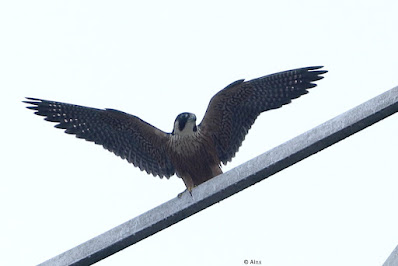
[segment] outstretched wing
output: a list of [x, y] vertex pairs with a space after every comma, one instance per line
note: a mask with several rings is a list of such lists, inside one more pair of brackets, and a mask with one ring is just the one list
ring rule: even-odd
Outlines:
[[23, 102], [33, 105], [26, 108], [36, 110], [35, 114], [45, 117], [45, 120], [59, 123], [54, 127], [65, 129], [65, 133], [72, 134], [79, 138], [94, 142], [100, 145], [143, 170], [154, 175], [169, 177], [174, 174], [175, 170], [168, 157], [166, 143], [169, 137], [168, 134], [156, 128], [137, 117], [117, 110], [109, 109], [98, 109], [58, 102], [44, 100], [33, 98], [26, 98], [30, 101]]
[[245, 82], [243, 79], [234, 82], [219, 92], [211, 99], [204, 118], [199, 126], [204, 135], [212, 139], [215, 145], [219, 159], [225, 164], [232, 159], [238, 150], [250, 128], [259, 114], [265, 111], [278, 108], [291, 102], [291, 100], [299, 97], [304, 94], [308, 93], [307, 89], [313, 88], [317, 85], [312, 82], [322, 79], [320, 75], [328, 72], [324, 70], [319, 70], [322, 66], [316, 66], [297, 69], [281, 72], [265, 76]]

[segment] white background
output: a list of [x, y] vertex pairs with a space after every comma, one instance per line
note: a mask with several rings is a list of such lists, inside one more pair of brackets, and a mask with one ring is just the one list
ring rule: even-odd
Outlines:
[[[44, 261], [110, 229], [174, 197], [185, 188], [182, 180], [175, 177], [168, 180], [150, 176], [96, 145], [67, 135], [24, 108], [23, 97], [35, 97], [101, 108], [113, 108], [134, 114], [169, 133], [176, 115], [185, 111], [194, 112], [200, 122], [210, 99], [216, 92], [237, 79], [249, 79], [284, 70], [314, 65], [324, 65], [329, 72], [309, 94], [280, 109], [262, 114], [251, 130], [236, 157], [223, 171], [234, 167], [398, 85], [398, 1], [199, 1], [52, 1], [2, 1], [0, 6], [1, 168], [0, 202], [1, 206], [0, 235], [0, 265], [33, 265]], [[323, 151], [181, 222], [102, 261], [97, 265], [245, 265], [244, 260], [258, 260], [263, 265], [381, 265], [398, 243], [398, 176], [396, 168], [398, 140], [398, 114], [386, 119]]]

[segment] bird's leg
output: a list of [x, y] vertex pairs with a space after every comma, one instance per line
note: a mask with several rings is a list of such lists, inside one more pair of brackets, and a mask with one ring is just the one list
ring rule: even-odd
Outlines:
[[187, 191], [189, 191], [189, 192], [192, 197], [192, 190], [195, 186], [193, 181], [191, 177], [188, 175], [182, 175], [182, 178], [187, 189], [186, 189], [182, 192], [178, 194], [178, 198], [181, 198], [183, 194]]

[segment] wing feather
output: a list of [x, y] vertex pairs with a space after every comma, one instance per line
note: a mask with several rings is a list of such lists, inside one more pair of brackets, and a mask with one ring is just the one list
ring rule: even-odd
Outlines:
[[169, 138], [168, 134], [156, 128], [137, 117], [114, 109], [99, 109], [70, 104], [44, 100], [33, 98], [26, 98], [30, 101], [23, 102], [30, 104], [27, 108], [36, 111], [35, 114], [45, 117], [45, 121], [56, 122], [55, 128], [65, 129], [65, 133], [76, 135], [77, 138], [81, 138], [103, 146], [103, 147], [145, 171], [154, 175], [170, 177], [175, 171], [173, 166], [168, 156], [166, 143]]
[[315, 87], [314, 81], [320, 80], [327, 71], [321, 70], [322, 66], [315, 66], [281, 72], [265, 76], [245, 82], [242, 80], [235, 81], [219, 92], [211, 99], [205, 115], [199, 126], [204, 135], [212, 139], [215, 145], [219, 159], [225, 164], [233, 158], [241, 145], [246, 135], [258, 116], [258, 115], [267, 110], [279, 108], [304, 94], [308, 93], [307, 89]]

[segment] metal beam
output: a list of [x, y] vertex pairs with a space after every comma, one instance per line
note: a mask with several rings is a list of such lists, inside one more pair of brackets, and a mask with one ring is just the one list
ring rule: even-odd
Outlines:
[[398, 264], [398, 246], [397, 246], [390, 255], [387, 259], [383, 265], [384, 266], [397, 266]]
[[357, 132], [397, 112], [398, 108], [398, 86], [336, 117], [253, 159], [231, 170], [208, 181], [193, 189], [192, 196], [188, 193], [184, 193], [181, 198], [177, 197], [96, 237], [61, 254], [39, 265], [88, 265], [99, 261], [184, 219], [236, 193], [264, 179]]

